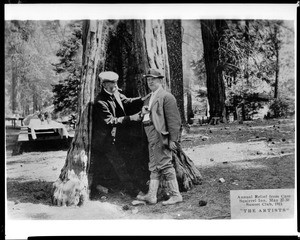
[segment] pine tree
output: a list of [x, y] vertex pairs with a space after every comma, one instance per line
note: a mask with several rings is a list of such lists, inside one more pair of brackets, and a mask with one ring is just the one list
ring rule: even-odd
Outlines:
[[66, 40], [62, 40], [60, 43], [60, 48], [57, 52], [56, 56], [60, 58], [60, 63], [54, 64], [56, 73], [60, 75], [61, 79], [57, 85], [53, 85], [54, 100], [54, 112], [60, 112], [66, 114], [77, 112], [78, 100], [78, 95], [80, 91], [81, 60], [79, 58], [81, 52], [82, 44], [81, 45], [82, 31], [80, 24], [73, 24], [73, 30], [72, 35]]

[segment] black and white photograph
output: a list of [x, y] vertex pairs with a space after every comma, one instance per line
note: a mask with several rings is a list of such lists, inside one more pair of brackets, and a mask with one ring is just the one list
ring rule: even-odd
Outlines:
[[273, 234], [293, 235], [297, 233], [296, 148], [296, 16], [297, 4], [88, 4], [5, 4], [4, 39], [5, 75], [5, 214], [7, 239], [21, 239], [29, 236], [76, 235], [191, 235]]

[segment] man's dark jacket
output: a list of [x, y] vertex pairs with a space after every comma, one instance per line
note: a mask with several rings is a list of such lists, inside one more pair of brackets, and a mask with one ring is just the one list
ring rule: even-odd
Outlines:
[[[131, 108], [131, 113], [133, 108], [135, 109], [135, 113], [140, 111], [143, 104], [143, 102], [140, 97], [134, 98], [128, 98], [124, 95], [118, 92], [112, 96], [103, 89], [97, 97], [93, 108], [92, 141], [92, 145], [95, 151], [106, 152], [109, 148], [112, 143], [113, 139], [112, 132], [113, 128], [116, 127], [116, 132], [115, 141], [117, 144], [120, 140], [125, 138], [124, 133], [126, 134], [125, 128], [130, 125], [130, 118], [126, 114], [127, 109]], [[125, 117], [121, 123], [118, 121], [120, 117]]]

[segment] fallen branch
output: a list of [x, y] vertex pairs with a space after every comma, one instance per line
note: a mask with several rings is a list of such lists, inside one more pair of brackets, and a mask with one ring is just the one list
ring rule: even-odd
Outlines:
[[262, 137], [260, 138], [248, 139], [247, 142], [259, 141], [263, 141], [268, 139], [266, 137]]
[[193, 141], [195, 139], [189, 138], [183, 138], [185, 139], [181, 139], [181, 141]]

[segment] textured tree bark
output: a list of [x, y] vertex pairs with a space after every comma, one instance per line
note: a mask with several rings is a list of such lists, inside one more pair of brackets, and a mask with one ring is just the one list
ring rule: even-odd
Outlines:
[[179, 110], [183, 126], [187, 128], [184, 111], [183, 87], [183, 77], [182, 54], [182, 37], [181, 24], [181, 20], [165, 20], [165, 29], [167, 44], [168, 56], [170, 67], [170, 74], [171, 92], [175, 97], [177, 101], [177, 105]]
[[[108, 174], [110, 178], [119, 178], [102, 155], [98, 156], [92, 144], [93, 138], [93, 122], [97, 120], [93, 118], [93, 104], [96, 96], [101, 90], [98, 75], [102, 70], [116, 71], [119, 75], [118, 85], [128, 97], [145, 96], [149, 91], [142, 76], [149, 67], [159, 69], [165, 73], [165, 87], [170, 91], [169, 67], [163, 21], [159, 20], [105, 20], [103, 21], [86, 21], [83, 28], [83, 69], [81, 79], [81, 91], [79, 101], [79, 117], [76, 127], [75, 135], [68, 152], [65, 164], [58, 179], [53, 185], [53, 203], [57, 205], [80, 205], [91, 196], [90, 187], [100, 179], [103, 181]], [[123, 157], [129, 174], [137, 185], [146, 183], [149, 178], [148, 164], [148, 151], [147, 144], [141, 123], [129, 125], [124, 134], [125, 142], [120, 152]], [[176, 161], [182, 179], [184, 177], [183, 185], [185, 190], [195, 183], [195, 176], [198, 175], [192, 162], [185, 157], [180, 158], [180, 151]], [[126, 109], [127, 115], [133, 114], [137, 109]]]
[[223, 29], [224, 25], [224, 20], [201, 20], [201, 27], [203, 40], [204, 50], [204, 54], [205, 64], [207, 76], [207, 93], [209, 102], [210, 110], [210, 118], [217, 117], [224, 119], [227, 117], [222, 114], [224, 114], [225, 104], [225, 86], [222, 74], [222, 66], [220, 65], [219, 52], [219, 41], [222, 34]]
[[187, 122], [190, 124], [194, 123], [193, 122], [191, 118], [195, 117], [194, 116], [194, 114], [192, 108], [192, 97], [190, 87], [188, 87], [187, 92]]
[[[247, 86], [249, 83], [249, 72], [248, 74], [249, 66], [249, 50], [250, 49], [246, 48], [246, 60], [245, 73]], [[245, 20], [245, 30], [244, 34], [245, 38], [245, 42], [249, 43], [249, 20]]]
[[33, 86], [33, 101], [32, 99], [33, 105], [33, 112], [40, 111], [41, 109], [41, 108], [39, 104], [37, 92], [37, 90], [35, 86]]
[[13, 57], [11, 57], [12, 71], [12, 76], [11, 93], [11, 108], [13, 115], [17, 109], [17, 101], [16, 97], [17, 93], [17, 74], [16, 76], [17, 67], [15, 65], [17, 64], [14, 61]]
[[[246, 85], [248, 88], [249, 84], [249, 54], [249, 50], [250, 49], [246, 48], [246, 61], [245, 72], [244, 74], [246, 78]], [[248, 44], [249, 42], [249, 20], [245, 20], [245, 34], [244, 32], [245, 38], [245, 40]], [[242, 117], [243, 118], [239, 120], [239, 123], [244, 123], [242, 122], [246, 120], [246, 116], [244, 103], [242, 103], [241, 113]]]
[[278, 26], [276, 23], [274, 26], [274, 47], [276, 59], [275, 68], [275, 75], [274, 92], [274, 99], [277, 99], [279, 96], [278, 92], [279, 78], [279, 49], [280, 49], [278, 37]]
[[53, 185], [53, 192], [52, 203], [58, 205], [81, 205], [89, 196], [89, 188], [93, 176], [88, 172], [93, 161], [90, 161], [91, 149], [92, 118], [91, 120], [92, 107], [96, 91], [99, 89], [95, 87], [96, 75], [102, 67], [105, 57], [105, 44], [108, 38], [108, 32], [104, 21], [85, 21], [83, 28], [83, 57], [83, 64], [81, 80], [81, 91], [79, 101], [79, 118], [77, 121], [75, 135], [69, 148], [64, 166], [58, 179]]

